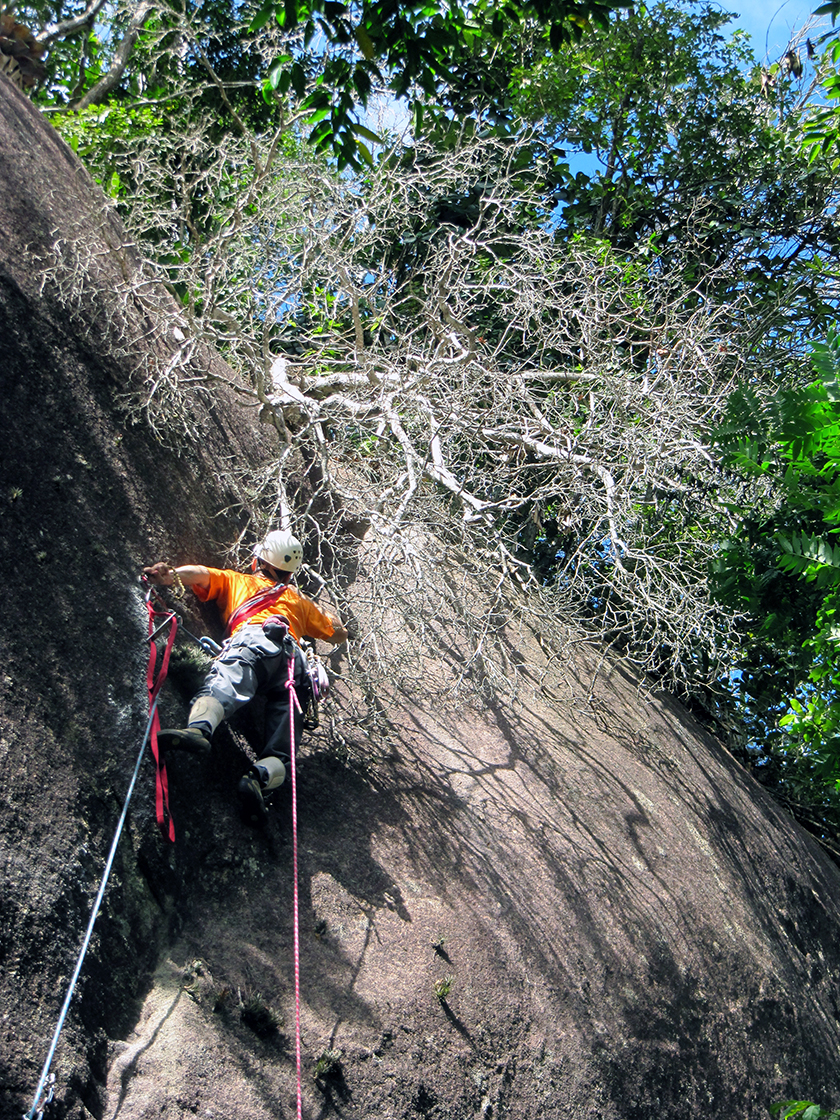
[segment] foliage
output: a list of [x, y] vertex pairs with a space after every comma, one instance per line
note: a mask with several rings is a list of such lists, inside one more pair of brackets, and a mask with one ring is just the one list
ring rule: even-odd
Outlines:
[[[823, 95], [823, 99], [812, 108], [806, 123], [804, 138], [804, 146], [811, 159], [815, 160], [822, 156], [830, 159], [833, 170], [840, 166], [840, 107], [835, 103], [840, 95], [840, 75], [836, 67], [840, 59], [840, 39], [833, 30], [820, 37], [818, 44], [825, 44], [820, 76]], [[828, 15], [835, 24], [840, 13], [840, 4], [831, 1], [816, 9], [815, 15]], [[816, 52], [816, 46], [808, 40], [809, 54]]]
[[770, 1107], [769, 1112], [780, 1120], [792, 1120], [797, 1117], [801, 1120], [840, 1120], [840, 1110], [831, 1110], [809, 1101], [801, 1101], [791, 1100], [777, 1103]]
[[757, 338], [767, 334], [768, 322], [784, 304], [787, 327], [778, 340], [781, 349], [789, 332], [814, 334], [833, 318], [837, 294], [836, 263], [839, 236], [834, 218], [838, 201], [836, 177], [824, 159], [808, 160], [802, 149], [801, 111], [810, 93], [809, 77], [776, 67], [772, 82], [758, 66], [740, 32], [725, 42], [721, 32], [730, 15], [707, 3], [676, 3], [641, 4], [613, 20], [608, 31], [595, 29], [579, 45], [565, 47], [518, 73], [518, 108], [552, 139], [556, 158], [554, 198], [562, 205], [557, 217], [562, 229], [589, 232], [623, 249], [652, 241], [664, 257], [673, 249], [683, 258], [693, 281], [706, 288], [713, 274], [721, 300], [732, 290], [750, 288], [751, 317]]
[[[16, 19], [31, 27], [46, 50], [46, 75], [33, 94], [37, 103], [51, 111], [84, 110], [111, 100], [133, 110], [150, 108], [168, 114], [167, 100], [186, 97], [214, 118], [218, 128], [264, 127], [277, 112], [256, 95], [269, 64], [247, 32], [248, 9], [228, 0], [174, 5], [143, 0], [93, 0], [89, 5], [54, 3], [50, 0], [23, 0], [15, 6]], [[270, 52], [278, 49], [276, 35]]]
[[152, 141], [163, 133], [165, 125], [161, 109], [149, 107], [132, 108], [115, 101], [103, 106], [93, 106], [80, 112], [56, 118], [55, 123], [60, 133], [74, 151], [89, 165], [97, 180], [109, 196], [116, 199], [133, 193], [134, 183], [129, 179], [124, 181], [118, 166], [126, 173], [125, 160], [118, 157], [129, 146], [133, 145], [139, 140]]
[[239, 996], [240, 1020], [260, 1037], [266, 1038], [276, 1034], [282, 1021], [275, 1011], [267, 1004], [259, 992], [251, 991]]
[[[67, 4], [54, 0], [21, 0], [14, 17], [30, 29], [47, 54], [46, 74], [35, 95], [44, 107], [85, 109], [113, 98], [135, 106], [157, 104], [186, 90], [222, 128], [266, 127], [279, 111], [287, 116], [299, 107], [307, 123], [308, 139], [319, 151], [336, 156], [339, 168], [372, 163], [370, 144], [380, 139], [361, 119], [373, 95], [387, 88], [398, 98], [411, 98], [419, 118], [428, 110], [474, 111], [477, 100], [505, 112], [508, 100], [506, 82], [499, 77], [498, 42], [504, 30], [530, 27], [553, 46], [577, 38], [592, 25], [605, 26], [611, 10], [625, 0], [509, 0], [502, 8], [483, 0], [464, 8], [431, 0], [410, 4], [371, 0], [358, 4], [335, 0], [268, 0], [241, 5], [224, 0], [155, 3], [151, 0], [93, 0]], [[253, 49], [255, 42], [271, 42], [267, 52]], [[495, 68], [494, 84], [484, 81]]]
[[340, 1077], [341, 1073], [341, 1060], [343, 1056], [343, 1051], [337, 1048], [335, 1049], [326, 1048], [317, 1055], [314, 1073], [314, 1079], [326, 1079], [332, 1077]]
[[437, 979], [434, 983], [434, 991], [437, 998], [441, 1003], [445, 1003], [451, 992], [454, 981], [454, 975], [450, 973]]
[[840, 527], [840, 336], [830, 332], [826, 343], [815, 347], [813, 361], [818, 380], [807, 386], [781, 390], [766, 401], [747, 386], [734, 393], [718, 437], [728, 467], [756, 481], [749, 501], [733, 508], [739, 527], [714, 564], [719, 597], [747, 611], [754, 621], [753, 641], [758, 654], [745, 687], [748, 691], [755, 676], [775, 668], [776, 678], [764, 686], [766, 722], [775, 716], [788, 739], [776, 735], [776, 745], [802, 757], [813, 779], [840, 779], [840, 721], [836, 701], [840, 677], [838, 607], [840, 603], [840, 548], [834, 539]]
[[605, 26], [611, 9], [622, 5], [614, 0], [510, 0], [502, 6], [483, 0], [463, 7], [432, 0], [399, 4], [392, 0], [364, 0], [360, 5], [338, 0], [265, 0], [252, 25], [255, 30], [274, 18], [286, 34], [301, 28], [304, 49], [314, 41], [325, 45], [317, 64], [319, 72], [315, 88], [307, 93], [307, 56], [293, 51], [282, 54], [271, 67], [266, 86], [285, 95], [292, 88], [309, 113], [310, 139], [320, 151], [332, 150], [338, 154], [339, 167], [372, 164], [372, 155], [363, 140], [378, 138], [355, 117], [356, 106], [366, 107], [372, 91], [385, 82], [397, 97], [411, 96], [420, 112], [424, 103], [440, 104], [447, 90], [475, 89], [472, 62], [489, 51], [491, 55], [505, 29], [535, 23], [543, 29], [552, 49], [567, 40], [577, 40], [590, 24]]

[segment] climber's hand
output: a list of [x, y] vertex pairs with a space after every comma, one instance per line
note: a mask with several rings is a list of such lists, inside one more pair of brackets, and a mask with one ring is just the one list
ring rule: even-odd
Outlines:
[[158, 562], [150, 566], [143, 568], [143, 576], [150, 582], [158, 586], [162, 586], [169, 587], [173, 586], [175, 573], [173, 568], [165, 562]]

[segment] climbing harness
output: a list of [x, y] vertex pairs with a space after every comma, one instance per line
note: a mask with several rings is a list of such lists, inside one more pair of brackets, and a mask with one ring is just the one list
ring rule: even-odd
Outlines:
[[[150, 710], [142, 743], [107, 859], [79, 956], [69, 985], [54, 1034], [34, 1097], [31, 1109], [23, 1115], [23, 1120], [43, 1120], [44, 1110], [53, 1099], [55, 1087], [55, 1075], [50, 1073], [50, 1068], [90, 942], [95, 922], [98, 916], [139, 773], [147, 744], [154, 735], [158, 719], [157, 706], [159, 692], [164, 680], [177, 624], [175, 620], [170, 632], [159, 672], [154, 674], [154, 658], [150, 657], [149, 680]], [[149, 627], [152, 635], [155, 611], [149, 606]], [[47, 1096], [41, 1100], [48, 1084], [49, 1090]]]

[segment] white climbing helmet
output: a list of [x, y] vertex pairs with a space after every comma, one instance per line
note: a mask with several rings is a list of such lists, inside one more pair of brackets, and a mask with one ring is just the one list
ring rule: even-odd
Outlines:
[[256, 545], [254, 549], [254, 556], [276, 569], [287, 572], [293, 573], [301, 566], [303, 556], [302, 547], [298, 539], [290, 532], [286, 530], [276, 530], [268, 533], [264, 540]]

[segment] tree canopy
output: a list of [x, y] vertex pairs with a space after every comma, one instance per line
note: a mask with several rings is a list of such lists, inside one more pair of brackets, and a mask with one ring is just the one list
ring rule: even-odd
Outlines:
[[[161, 101], [186, 84], [193, 90], [208, 83], [216, 89], [208, 104], [220, 118], [265, 118], [244, 91], [260, 85], [267, 103], [293, 95], [300, 107], [310, 143], [337, 159], [339, 168], [372, 161], [369, 143], [379, 138], [362, 120], [371, 96], [378, 91], [409, 100], [420, 116], [424, 108], [443, 109], [472, 95], [487, 104], [489, 88], [481, 77], [492, 69], [500, 37], [527, 29], [552, 49], [565, 41], [577, 41], [588, 27], [606, 26], [611, 12], [626, 0], [508, 0], [503, 6], [482, 1], [463, 7], [430, 0], [410, 4], [381, 0], [347, 3], [342, 0], [290, 0], [239, 5], [226, 0], [178, 5], [157, 0], [91, 0], [86, 4], [27, 0], [16, 6], [7, 30], [10, 57], [26, 31], [32, 50], [18, 53], [27, 85], [36, 85], [40, 101], [84, 109], [112, 98]], [[507, 90], [498, 84], [488, 99], [502, 113], [508, 105]], [[255, 49], [255, 35], [273, 28], [269, 43]]]

